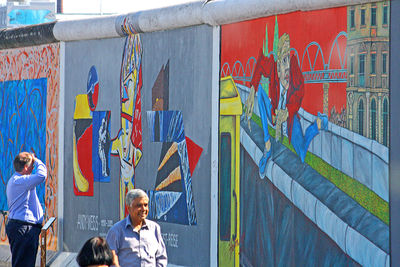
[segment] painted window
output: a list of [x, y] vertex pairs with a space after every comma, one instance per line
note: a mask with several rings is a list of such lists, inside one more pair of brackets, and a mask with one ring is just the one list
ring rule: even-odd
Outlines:
[[361, 135], [363, 135], [363, 122], [364, 110], [364, 106], [363, 101], [364, 100], [360, 99], [358, 107], [358, 133]]
[[351, 56], [350, 59], [350, 74], [354, 74], [354, 56]]
[[350, 11], [350, 26], [351, 28], [355, 28], [355, 11], [356, 10], [352, 9]]
[[358, 72], [359, 78], [359, 86], [362, 86], [362, 88], [365, 84], [365, 54], [360, 54], [359, 57], [359, 74]]
[[365, 12], [366, 10], [365, 9], [361, 9], [360, 24], [361, 26], [365, 26]]
[[375, 74], [376, 72], [376, 53], [372, 53], [371, 56], [371, 74]]
[[388, 103], [387, 99], [384, 99], [383, 104], [383, 113], [382, 111], [383, 117], [383, 145], [387, 146], [388, 144], [388, 120], [389, 116], [388, 111]]
[[383, 25], [387, 25], [388, 23], [388, 7], [389, 6], [385, 5], [383, 7]]
[[371, 102], [371, 106], [370, 110], [371, 114], [371, 139], [376, 140], [376, 102], [374, 98], [373, 98]]
[[383, 53], [382, 56], [382, 74], [386, 74], [387, 72], [387, 53]]
[[374, 7], [371, 7], [371, 26], [376, 26], [376, 6], [372, 6]]
[[220, 196], [219, 202], [220, 208], [220, 225], [220, 240], [226, 241], [230, 241], [231, 223], [231, 213], [230, 215], [231, 207], [231, 145], [231, 137], [230, 133], [221, 133], [220, 148], [220, 192], [219, 196]]

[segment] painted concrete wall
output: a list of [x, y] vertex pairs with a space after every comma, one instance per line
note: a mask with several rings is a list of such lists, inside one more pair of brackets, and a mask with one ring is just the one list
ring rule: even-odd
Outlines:
[[[120, 186], [120, 181], [125, 179], [134, 186], [148, 191], [151, 198], [150, 204], [153, 208], [150, 217], [160, 223], [171, 261], [176, 264], [190, 265], [193, 260], [204, 266], [209, 265], [210, 221], [210, 201], [209, 194], [211, 109], [209, 100], [211, 96], [211, 63], [212, 29], [207, 25], [169, 31], [136, 35], [134, 39], [140, 47], [139, 60], [134, 62], [141, 67], [131, 77], [133, 81], [138, 77], [138, 85], [135, 90], [136, 103], [135, 112], [141, 112], [141, 124], [132, 123], [133, 133], [129, 132], [129, 140], [136, 139], [128, 149], [138, 150], [141, 157], [132, 159], [121, 153], [115, 152], [114, 145], [124, 138], [126, 118], [129, 112], [125, 107], [125, 102], [121, 104], [120, 98], [130, 97], [123, 86], [130, 86], [123, 80], [128, 74], [126, 60], [120, 60], [133, 51], [124, 42], [130, 42], [133, 38], [119, 38], [71, 42], [65, 45], [65, 106], [65, 130], [64, 201], [65, 205], [64, 222], [64, 250], [77, 251], [88, 238], [94, 235], [106, 235], [108, 229], [124, 215], [123, 200], [125, 189]], [[90, 131], [90, 123], [93, 127], [92, 136], [96, 131], [95, 113], [101, 111], [111, 111], [109, 133], [111, 145], [107, 154], [110, 159], [110, 171], [108, 180], [96, 181], [96, 174], [92, 177], [84, 169], [93, 167], [84, 165], [89, 157], [82, 156], [86, 147], [94, 159], [99, 143], [86, 138], [84, 132], [76, 130], [78, 144], [74, 144], [73, 130], [80, 123], [91, 120], [85, 127], [85, 131]], [[87, 117], [76, 115], [80, 105], [77, 96], [83, 94], [86, 98], [88, 94], [87, 89], [92, 66], [96, 71], [98, 79], [98, 99], [96, 107]], [[73, 146], [77, 146], [78, 164], [87, 180], [94, 179], [93, 190], [81, 190], [73, 184], [77, 179], [75, 171]], [[124, 166], [126, 159], [134, 165], [133, 174], [128, 177]], [[176, 198], [176, 202], [161, 206], [166, 196]], [[166, 164], [161, 163], [168, 150], [173, 152]], [[175, 180], [167, 180], [175, 174], [176, 167], [179, 172]], [[171, 132], [173, 128], [181, 130], [179, 134]], [[141, 138], [142, 144], [137, 146], [135, 142]], [[141, 127], [141, 131], [135, 132], [136, 127]], [[172, 151], [177, 145], [177, 151]], [[192, 255], [189, 259], [186, 255]]]
[[[67, 42], [29, 47], [36, 42], [21, 30], [20, 35], [7, 32], [3, 47], [18, 46], [26, 42], [26, 47], [0, 50], [2, 96], [13, 98], [12, 92], [40, 91], [47, 94], [45, 106], [36, 107], [34, 114], [46, 114], [46, 129], [36, 128], [40, 141], [31, 142], [28, 136], [24, 143], [1, 142], [6, 147], [0, 151], [7, 160], [2, 165], [3, 191], [14, 154], [28, 143], [34, 143], [51, 169], [45, 194], [44, 187], [39, 189], [48, 215], [60, 218], [50, 231], [49, 248], [76, 253], [89, 237], [106, 234], [112, 225], [125, 216], [124, 197], [126, 190], [135, 187], [145, 189], [150, 197], [150, 218], [160, 223], [171, 264], [186, 266], [247, 266], [282, 265], [286, 266], [335, 264], [373, 266], [395, 266], [389, 250], [389, 151], [393, 138], [388, 132], [389, 114], [383, 108], [389, 100], [388, 78], [391, 54], [388, 50], [389, 41], [390, 1], [312, 11], [300, 11], [274, 16], [267, 12], [284, 13], [293, 9], [259, 9], [253, 17], [235, 6], [240, 14], [224, 18], [214, 12], [235, 9], [226, 1], [211, 1], [198, 13], [199, 3], [171, 9], [165, 13], [181, 11], [180, 16], [192, 14], [184, 26], [173, 24], [169, 13], [151, 22], [151, 11], [138, 14], [101, 18], [92, 24], [87, 21], [62, 22], [49, 25], [44, 29], [49, 43], [58, 40]], [[279, 41], [284, 32], [289, 34], [291, 62], [297, 62], [304, 85], [304, 95], [299, 104], [298, 116], [303, 132], [318, 119], [318, 113], [328, 115], [329, 121], [313, 138], [305, 154], [294, 148], [284, 125], [278, 140], [276, 123], [262, 124], [263, 110], [259, 101], [261, 89], [271, 98], [272, 87], [264, 77], [255, 99], [253, 116], [246, 116], [244, 107], [251, 91], [251, 83], [262, 54], [270, 57], [273, 64], [277, 61]], [[265, 145], [265, 130], [269, 128], [273, 152], [262, 172], [260, 167]], [[18, 108], [9, 108], [1, 117], [0, 132], [3, 136], [11, 134], [9, 109], [17, 114]], [[1, 217], [1, 242], [7, 244], [4, 231], [5, 212]], [[217, 74], [220, 78], [219, 99], [212, 81]], [[86, 23], [103, 26], [99, 32], [82, 27]], [[370, 27], [373, 8], [376, 8], [376, 27]], [[20, 119], [16, 122], [34, 129], [34, 124]], [[364, 62], [364, 82], [360, 77], [360, 62]], [[259, 7], [256, 0], [245, 7]], [[383, 23], [385, 6], [387, 14], [387, 24]], [[1, 100], [0, 108], [12, 102]], [[361, 17], [365, 15], [365, 25], [360, 25]], [[219, 26], [197, 25], [206, 22]], [[353, 9], [355, 25], [351, 26]], [[365, 109], [359, 108], [361, 99]], [[214, 104], [219, 100], [219, 111]], [[375, 61], [375, 73], [371, 72]], [[61, 244], [57, 249], [58, 236]]]
[[[228, 260], [236, 256], [241, 264], [252, 266], [285, 266], [332, 265], [334, 261], [347, 266], [390, 266], [389, 237], [389, 148], [389, 118], [388, 109], [389, 99], [388, 74], [390, 5], [387, 1], [375, 3], [304, 12], [296, 12], [221, 26], [221, 73], [220, 100], [225, 109], [220, 109], [220, 170], [219, 265], [239, 264]], [[231, 146], [224, 146], [224, 136], [233, 128], [240, 128], [240, 153]], [[226, 169], [235, 165], [223, 165], [223, 157], [230, 157], [234, 161], [239, 160], [240, 178], [226, 180]], [[244, 110], [237, 112], [237, 103], [226, 104], [228, 89], [236, 91]], [[240, 195], [240, 221], [236, 222], [235, 204], [237, 200], [230, 197], [230, 189], [234, 195]], [[240, 116], [240, 126], [226, 118], [233, 115]], [[231, 227], [240, 223], [240, 233], [234, 233]], [[229, 213], [233, 218], [227, 221], [222, 217]], [[225, 231], [231, 231], [231, 237], [222, 236]], [[231, 246], [240, 248], [241, 253], [231, 250]], [[256, 227], [251, 227], [256, 220], [260, 224]], [[226, 223], [233, 225], [226, 230]], [[324, 240], [323, 235], [329, 236], [329, 240]]]
[[[6, 196], [6, 184], [14, 171], [12, 162], [17, 154], [22, 151], [33, 151], [48, 167], [48, 177], [45, 184], [40, 185], [37, 190], [39, 198], [45, 211], [45, 218], [58, 217], [58, 174], [59, 162], [58, 157], [59, 149], [59, 112], [60, 90], [60, 75], [59, 44], [44, 45], [5, 50], [0, 51], [0, 96], [1, 101], [0, 108], [0, 150], [2, 157], [1, 165], [0, 202], [2, 211], [8, 211]], [[57, 246], [58, 227], [56, 223], [49, 231], [48, 245], [50, 249], [56, 250]], [[6, 213], [2, 213], [0, 218], [1, 224], [1, 244], [8, 244], [5, 229]]]

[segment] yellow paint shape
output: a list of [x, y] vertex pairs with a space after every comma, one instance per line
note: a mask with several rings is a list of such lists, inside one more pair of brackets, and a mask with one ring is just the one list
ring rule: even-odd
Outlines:
[[88, 99], [86, 94], [76, 95], [75, 105], [74, 118], [75, 119], [91, 119], [92, 117], [90, 111], [89, 105], [88, 103]]

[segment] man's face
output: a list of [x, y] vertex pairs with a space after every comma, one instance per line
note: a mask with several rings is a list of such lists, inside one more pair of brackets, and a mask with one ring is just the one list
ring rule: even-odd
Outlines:
[[144, 197], [142, 198], [136, 198], [128, 208], [128, 212], [129, 212], [132, 223], [138, 223], [144, 220], [147, 216], [149, 211], [148, 204], [148, 198]]
[[278, 63], [278, 75], [280, 82], [285, 89], [286, 90], [287, 90], [289, 86], [290, 70], [290, 57], [289, 42], [285, 42], [284, 45], [283, 50], [286, 51], [282, 56], [279, 62]]

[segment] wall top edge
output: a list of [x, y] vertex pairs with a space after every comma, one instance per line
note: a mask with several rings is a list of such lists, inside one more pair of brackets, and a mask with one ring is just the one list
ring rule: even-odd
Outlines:
[[[213, 0], [206, 2], [205, 0], [192, 2], [166, 7], [123, 14], [102, 16], [81, 19], [56, 21], [53, 30], [53, 34], [56, 41], [68, 41], [109, 38], [126, 36], [127, 34], [150, 32], [174, 29], [203, 24], [207, 24], [213, 26], [218, 26], [243, 21], [269, 16], [299, 11], [306, 11], [352, 5], [375, 2], [370, 0], [286, 0]], [[30, 31], [38, 31], [42, 24], [31, 26]], [[0, 39], [0, 48], [4, 48], [9, 46]], [[18, 28], [6, 30], [12, 32], [20, 30]], [[18, 40], [15, 43], [23, 45], [24, 41]]]

